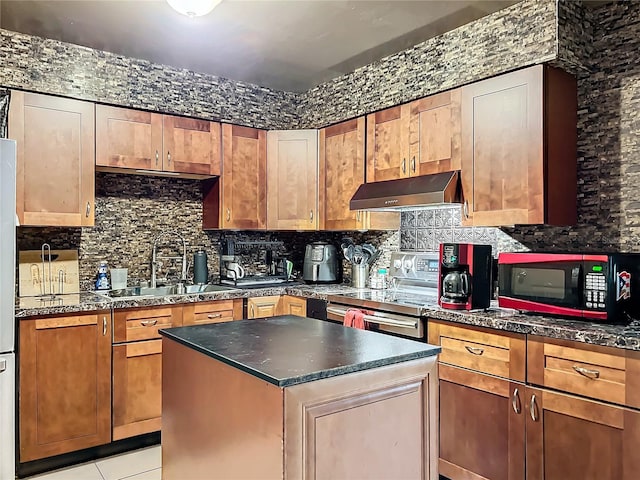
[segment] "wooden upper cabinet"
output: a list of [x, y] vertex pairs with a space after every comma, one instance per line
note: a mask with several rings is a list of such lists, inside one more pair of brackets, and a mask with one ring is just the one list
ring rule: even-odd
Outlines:
[[408, 139], [410, 120], [410, 106], [405, 104], [367, 115], [367, 147], [366, 170], [366, 182], [373, 182], [409, 177], [409, 148]]
[[577, 207], [576, 141], [577, 109], [576, 82], [574, 78], [558, 69], [539, 65], [462, 87], [461, 113], [462, 117], [462, 183], [467, 215], [465, 224], [489, 226], [494, 225], [539, 224], [570, 225], [576, 223]]
[[96, 105], [96, 165], [104, 167], [126, 168], [162, 171], [163, 167], [162, 154], [163, 150], [162, 141], [162, 115], [156, 113], [102, 105]]
[[381, 181], [457, 170], [461, 169], [460, 160], [461, 127], [460, 122], [460, 88], [437, 94], [406, 104], [384, 110], [367, 116], [367, 182]]
[[267, 131], [267, 228], [275, 230], [316, 230], [318, 225], [318, 130], [292, 130], [290, 131]]
[[220, 174], [220, 124], [204, 120], [181, 117], [117, 107], [96, 105], [96, 165], [102, 170], [116, 169], [123, 171], [130, 169], [160, 172], [172, 172], [199, 177], [206, 177]]
[[94, 226], [94, 203], [95, 139], [94, 107], [92, 103], [13, 90], [9, 114], [9, 137], [17, 141], [17, 213], [21, 225], [40, 226]]
[[399, 228], [399, 214], [391, 212], [367, 212], [350, 210], [350, 200], [358, 188], [365, 180], [365, 118], [361, 117], [320, 129], [319, 137], [319, 230], [351, 230], [378, 229], [382, 230]]
[[204, 120], [165, 115], [163, 115], [163, 147], [164, 159], [163, 167], [165, 171], [193, 174], [207, 176], [220, 175], [221, 171], [220, 150], [220, 124]]
[[461, 166], [461, 133], [460, 112], [461, 90], [457, 89], [434, 95], [415, 101], [410, 104], [411, 111], [409, 133], [409, 158], [407, 167], [411, 176], [430, 174], [460, 170]]
[[19, 331], [19, 439], [19, 462], [26, 462], [109, 443], [111, 439], [111, 326], [110, 311], [96, 313], [37, 318], [21, 320]]
[[246, 229], [265, 229], [266, 225], [266, 131], [247, 127], [225, 124], [222, 126], [223, 144], [223, 174], [220, 180], [222, 184], [221, 204], [219, 213], [221, 217], [220, 222], [221, 228]]

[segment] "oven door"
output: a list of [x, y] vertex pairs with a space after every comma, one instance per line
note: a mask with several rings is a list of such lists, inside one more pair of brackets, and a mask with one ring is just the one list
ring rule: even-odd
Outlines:
[[499, 302], [500, 306], [522, 310], [566, 315], [581, 316], [584, 305], [583, 287], [584, 283], [584, 264], [582, 255], [540, 254], [504, 254], [499, 257]]
[[[366, 309], [370, 314], [364, 316], [370, 330], [393, 334], [409, 338], [424, 340], [426, 339], [424, 324], [420, 317], [416, 317]], [[355, 307], [331, 303], [327, 304], [327, 320], [343, 323], [347, 310]]]

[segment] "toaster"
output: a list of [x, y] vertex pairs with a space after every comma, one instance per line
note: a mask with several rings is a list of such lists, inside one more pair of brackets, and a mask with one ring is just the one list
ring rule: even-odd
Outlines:
[[339, 281], [339, 261], [335, 246], [326, 242], [315, 242], [306, 245], [303, 267], [303, 280], [308, 283], [335, 283]]

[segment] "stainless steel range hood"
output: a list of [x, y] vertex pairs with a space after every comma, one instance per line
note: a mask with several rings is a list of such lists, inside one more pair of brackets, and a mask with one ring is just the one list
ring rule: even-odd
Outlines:
[[428, 206], [434, 206], [461, 202], [461, 188], [459, 176], [460, 171], [454, 171], [407, 178], [362, 184], [353, 196], [350, 202], [350, 210], [359, 210], [398, 211]]

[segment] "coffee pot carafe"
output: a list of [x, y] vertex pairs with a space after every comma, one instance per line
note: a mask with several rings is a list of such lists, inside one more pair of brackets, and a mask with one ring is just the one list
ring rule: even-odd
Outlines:
[[466, 303], [470, 293], [470, 287], [471, 279], [469, 273], [465, 271], [453, 271], [446, 274], [442, 282], [442, 296], [445, 297], [451, 301], [456, 302]]

